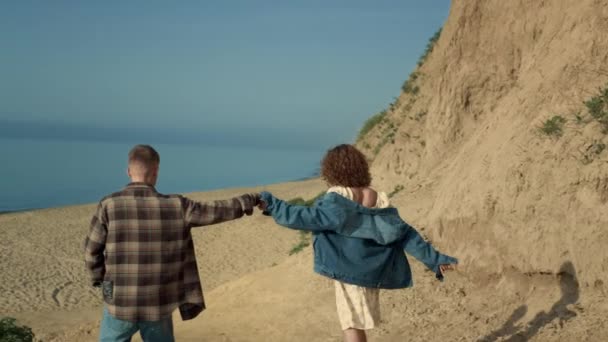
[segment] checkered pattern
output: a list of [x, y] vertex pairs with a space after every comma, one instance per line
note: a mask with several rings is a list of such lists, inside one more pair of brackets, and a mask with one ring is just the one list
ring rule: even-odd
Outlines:
[[166, 318], [178, 307], [183, 320], [192, 319], [205, 309], [205, 304], [196, 262], [190, 228], [218, 223], [238, 218], [251, 213], [258, 201], [258, 194], [247, 194], [227, 200], [200, 203], [179, 195], [161, 195], [151, 186], [141, 183], [131, 183], [121, 191], [110, 195], [101, 200], [92, 219], [89, 234], [85, 241], [85, 260], [93, 285], [103, 285], [112, 291], [104, 291], [104, 299], [110, 313], [117, 318], [132, 321], [155, 321]]

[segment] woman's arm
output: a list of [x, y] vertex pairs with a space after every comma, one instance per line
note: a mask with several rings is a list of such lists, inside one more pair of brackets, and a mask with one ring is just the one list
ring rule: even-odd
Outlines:
[[408, 253], [424, 264], [436, 274], [437, 279], [443, 280], [443, 271], [451, 268], [444, 265], [458, 264], [458, 260], [450, 256], [438, 252], [431, 244], [424, 240], [418, 232], [414, 228], [410, 226], [402, 243], [403, 249]]
[[278, 198], [267, 192], [261, 192], [261, 198], [262, 208], [265, 214], [272, 216], [276, 223], [283, 226], [297, 230], [320, 231], [328, 230], [332, 231], [336, 231], [344, 224], [345, 218], [344, 212], [334, 207], [316, 205], [311, 207], [292, 205]]

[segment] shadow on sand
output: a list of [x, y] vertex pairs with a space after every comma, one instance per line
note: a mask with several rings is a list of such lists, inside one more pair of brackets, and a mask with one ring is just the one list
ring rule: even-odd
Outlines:
[[542, 311], [537, 314], [531, 321], [526, 324], [516, 324], [519, 320], [525, 316], [528, 310], [527, 305], [522, 305], [515, 310], [500, 329], [494, 331], [478, 341], [489, 342], [496, 341], [501, 338], [505, 341], [514, 342], [518, 342], [527, 341], [539, 332], [541, 328], [557, 319], [560, 325], [576, 316], [575, 312], [567, 308], [568, 304], [573, 304], [577, 302], [579, 298], [579, 286], [576, 276], [576, 272], [572, 263], [568, 261], [561, 265], [558, 275], [560, 280], [560, 285], [562, 296], [551, 308], [548, 312]]

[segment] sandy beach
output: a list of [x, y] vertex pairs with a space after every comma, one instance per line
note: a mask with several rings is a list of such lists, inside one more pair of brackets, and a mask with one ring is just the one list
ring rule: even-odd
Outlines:
[[[277, 226], [269, 218], [257, 213], [250, 217], [194, 231], [195, 246], [208, 307], [196, 320], [184, 322], [175, 314], [176, 339], [180, 341], [341, 341], [341, 335], [335, 310], [333, 286], [330, 280], [313, 273], [311, 246], [289, 257], [289, 250], [300, 241], [297, 232]], [[575, 341], [601, 341], [608, 329], [602, 317], [608, 308], [604, 290], [578, 284], [577, 279], [565, 273], [558, 276], [547, 274], [522, 274], [515, 271], [489, 274], [473, 262], [463, 264], [441, 284], [418, 262], [412, 259], [415, 285], [412, 289], [385, 291], [381, 294], [382, 325], [369, 335], [374, 341]], [[1, 269], [0, 316], [11, 316], [34, 329], [37, 338], [44, 341], [93, 341], [97, 339], [102, 307], [101, 295], [88, 285], [82, 258], [82, 244], [94, 206], [88, 205], [5, 214], [0, 216]], [[188, 194], [192, 199], [211, 200], [264, 189], [286, 199], [298, 197], [312, 198], [325, 188], [320, 179], [251, 188], [234, 189]], [[397, 194], [394, 200], [401, 212], [416, 212], [416, 208], [400, 204], [408, 198], [405, 194]], [[436, 247], [443, 250], [444, 244], [439, 240]]]
[[[96, 204], [10, 213], [0, 215], [0, 247], [1, 253], [0, 266], [2, 276], [0, 288], [0, 316], [11, 316], [34, 328], [38, 335], [46, 340], [67, 328], [99, 320], [102, 302], [98, 290], [88, 286], [82, 251], [83, 242], [88, 230], [88, 225]], [[256, 213], [256, 215], [227, 223], [195, 229], [193, 235], [204, 289], [206, 294], [220, 285], [238, 279], [246, 274], [278, 264], [285, 260], [290, 250], [299, 240], [298, 233], [275, 226], [269, 218]], [[272, 185], [265, 187], [231, 189], [200, 193], [185, 194], [190, 198], [201, 201], [228, 198], [232, 196], [264, 189], [288, 199], [296, 197], [312, 198], [322, 191], [324, 185], [318, 179], [303, 182]]]

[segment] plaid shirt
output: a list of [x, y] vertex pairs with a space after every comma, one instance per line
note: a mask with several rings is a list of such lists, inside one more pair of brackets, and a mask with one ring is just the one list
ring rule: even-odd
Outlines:
[[161, 195], [151, 186], [141, 183], [131, 183], [121, 191], [110, 195], [101, 200], [91, 222], [90, 232], [85, 241], [85, 262], [94, 286], [101, 285], [104, 299], [110, 313], [117, 318], [130, 321], [157, 321], [168, 317], [178, 306], [183, 320], [192, 319], [205, 309], [205, 304], [193, 247], [190, 228], [223, 222], [251, 214], [258, 201], [258, 194], [248, 194], [230, 199], [205, 203], [196, 202], [179, 195]]

